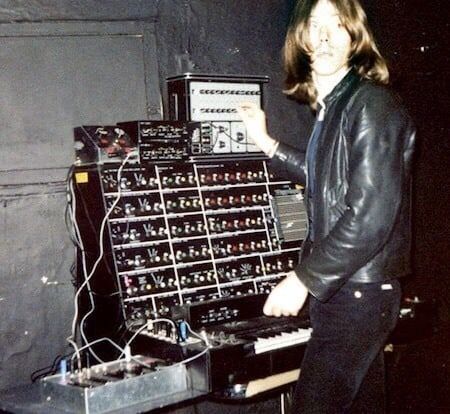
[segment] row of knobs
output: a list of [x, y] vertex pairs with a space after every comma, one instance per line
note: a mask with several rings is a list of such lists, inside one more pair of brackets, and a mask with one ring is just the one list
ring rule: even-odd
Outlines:
[[[250, 206], [261, 204], [266, 204], [269, 196], [264, 192], [263, 194], [243, 194], [239, 196], [235, 196], [231, 195], [227, 196], [205, 197], [205, 207], [214, 209], [218, 208]], [[150, 202], [146, 199], [138, 199], [138, 200], [139, 205], [137, 206], [130, 203], [125, 203], [123, 207], [124, 215], [127, 217], [152, 213], [157, 214], [162, 214], [162, 206], [160, 202]], [[166, 200], [166, 211], [169, 213], [196, 211], [200, 210], [200, 198], [182, 198], [177, 200]], [[115, 214], [119, 215], [121, 211], [121, 207], [115, 207]]]
[[[208, 227], [211, 232], [219, 232], [237, 230], [259, 229], [264, 227], [263, 219], [260, 217], [224, 220], [219, 221], [215, 218], [209, 216], [208, 221]], [[153, 238], [158, 239], [166, 237], [168, 231], [163, 227], [147, 229], [143, 228], [142, 230], [136, 229], [131, 229], [125, 232], [113, 231], [113, 238], [116, 243], [130, 243], [143, 241], [147, 241]], [[191, 223], [173, 224], [170, 228], [170, 233], [172, 237], [185, 237], [201, 235], [205, 235], [205, 226], [202, 220]]]
[[202, 173], [199, 177], [201, 185], [223, 185], [241, 183], [263, 182], [265, 180], [265, 176], [264, 171], [252, 171], [250, 170], [246, 172], [229, 172], [207, 173]]
[[250, 218], [250, 217], [239, 219], [232, 219], [226, 220], [226, 219], [219, 221], [215, 218], [209, 216], [208, 221], [209, 230], [219, 232], [223, 231], [240, 230], [257, 229], [263, 227], [263, 221], [261, 217], [256, 217]]
[[152, 229], [149, 231], [144, 231], [145, 235], [137, 229], [130, 229], [129, 231], [118, 234], [113, 234], [113, 238], [116, 242], [121, 243], [130, 243], [143, 241], [147, 240], [151, 238], [162, 238], [166, 236], [167, 232], [164, 227], [160, 227], [157, 229]]
[[[181, 287], [196, 285], [202, 285], [206, 282], [214, 282], [215, 280], [213, 271], [208, 271], [206, 272], [198, 273], [191, 275], [184, 275], [180, 277], [180, 283]], [[156, 287], [159, 289], [168, 289], [177, 287], [178, 284], [175, 278], [171, 277], [162, 280], [156, 284], [146, 283], [141, 283], [140, 288], [141, 291], [150, 291]], [[294, 267], [294, 260], [289, 258], [287, 263], [278, 259], [275, 263], [264, 263], [264, 270], [268, 273], [276, 271], [283, 272], [281, 271], [292, 270]], [[237, 269], [229, 269], [229, 270], [222, 272], [222, 279], [229, 281], [235, 280], [237, 278], [241, 277], [241, 271]], [[130, 278], [126, 276], [125, 281], [128, 294], [135, 293], [140, 289], [132, 286], [132, 282]], [[261, 267], [262, 266], [256, 265], [253, 274], [256, 276], [262, 274]]]
[[[131, 297], [139, 295], [150, 294], [163, 291], [169, 291], [177, 289], [178, 284], [176, 280], [171, 278], [164, 282], [159, 283], [161, 284], [155, 285], [150, 283], [142, 284], [139, 287], [135, 286], [129, 286], [126, 290], [127, 295]], [[201, 285], [205, 283], [206, 278], [196, 275], [196, 277], [192, 279], [184, 280], [180, 280], [181, 287], [190, 287], [194, 285]], [[213, 281], [211, 279], [208, 283]]]
[[195, 211], [200, 209], [200, 199], [198, 198], [181, 198], [183, 199], [173, 200], [167, 200], [166, 203], [166, 208], [167, 212], [174, 212], [191, 211]]
[[[160, 214], [162, 213], [162, 204], [159, 202], [150, 202], [146, 199], [142, 199], [138, 199], [139, 206], [136, 206], [130, 203], [125, 203], [123, 209], [125, 216], [133, 216], [147, 214], [151, 213]], [[166, 200], [166, 211], [170, 213], [172, 212], [195, 211], [200, 209], [200, 201], [198, 198], [191, 199]], [[116, 214], [119, 214], [120, 210], [120, 207], [116, 207]]]
[[154, 292], [163, 291], [174, 290], [177, 288], [178, 284], [175, 278], [168, 278], [167, 281], [164, 280], [157, 284], [157, 285], [149, 283], [141, 284], [139, 287], [131, 285], [127, 287], [126, 292], [128, 296], [133, 296], [145, 294], [149, 294]]
[[[225, 280], [223, 281], [233, 281], [237, 279], [242, 277], [242, 271], [235, 268], [224, 271], [222, 273], [221, 271], [222, 277], [220, 278]], [[253, 272], [252, 271], [252, 276], [257, 276], [261, 274], [261, 266], [257, 265], [256, 265]]]
[[[245, 254], [257, 251], [263, 251], [267, 250], [267, 244], [266, 240], [260, 240], [234, 244], [229, 243], [224, 247], [217, 245], [213, 247], [214, 254], [218, 257], [226, 257], [230, 255]], [[165, 251], [162, 256], [156, 255], [146, 258], [141, 255], [135, 255], [135, 257], [126, 259], [125, 263], [128, 267], [137, 268], [145, 267], [148, 264], [158, 264], [162, 265], [166, 263], [171, 263], [172, 259], [172, 255]], [[178, 262], [182, 262], [195, 260], [210, 259], [210, 249], [204, 245], [197, 249], [191, 246], [187, 251], [179, 250], [175, 251], [175, 257]], [[264, 264], [264, 269], [267, 273], [280, 272], [294, 269], [295, 261], [290, 257], [287, 262], [278, 259], [275, 263], [268, 262]], [[236, 278], [240, 274], [237, 269], [233, 269], [224, 273], [226, 279], [230, 280]], [[260, 266], [255, 266], [255, 275], [260, 273]]]
[[235, 243], [236, 244], [227, 243], [226, 246], [216, 245], [213, 247], [214, 253], [217, 257], [226, 257], [230, 255], [248, 254], [254, 252], [262, 251], [266, 251], [268, 246], [267, 241], [263, 239], [264, 240]]
[[[124, 282], [127, 294], [131, 296], [140, 293], [150, 293], [153, 291], [172, 290], [178, 287], [178, 283], [175, 277], [162, 278], [156, 282], [151, 283], [145, 279], [139, 281], [139, 286], [134, 286], [132, 278], [128, 277], [124, 277]], [[198, 273], [180, 276], [180, 285], [182, 288], [194, 286], [200, 286], [206, 284], [210, 284], [215, 282], [214, 272], [211, 270]]]
[[[130, 203], [125, 203], [123, 207], [124, 215], [127, 216], [133, 216], [147, 214], [151, 213], [160, 214], [162, 213], [162, 208], [161, 203], [157, 202], [150, 202], [146, 199], [140, 199], [139, 197], [138, 201], [139, 205], [138, 207]], [[120, 207], [116, 207], [115, 212], [117, 216], [120, 212]]]
[[[142, 190], [149, 190], [158, 188], [158, 181], [156, 177], [146, 177], [142, 174], [135, 173], [133, 175], [120, 178], [120, 190], [128, 190], [126, 191], [135, 190], [135, 191]], [[186, 175], [181, 175], [165, 176], [161, 177], [161, 186], [164, 188], [171, 188], [191, 186], [195, 186], [195, 177], [191, 172]], [[117, 191], [117, 182], [116, 177], [110, 176], [103, 176], [104, 187], [109, 191]]]
[[[153, 292], [175, 290], [178, 286], [178, 281], [173, 277], [163, 278], [157, 283], [150, 283], [146, 282], [142, 283], [138, 286], [134, 286], [131, 279], [127, 277], [125, 279], [126, 291], [129, 296], [133, 296], [141, 294], [149, 294]], [[205, 272], [188, 275], [184, 275], [180, 277], [180, 287], [183, 288], [207, 285], [215, 282], [214, 271], [205, 271]], [[267, 273], [280, 272], [294, 269], [294, 260], [289, 258], [287, 264], [278, 259], [275, 263], [264, 263], [264, 269]], [[233, 268], [222, 273], [221, 281], [231, 281], [235, 280], [241, 276], [241, 272], [237, 269]], [[254, 275], [256, 276], [262, 273], [259, 265], [255, 265]]]
[[192, 223], [185, 223], [181, 225], [171, 225], [171, 235], [174, 237], [183, 237], [190, 236], [201, 235], [205, 234], [205, 227], [203, 221], [199, 221]]
[[156, 189], [158, 186], [156, 177], [150, 177], [146, 176], [142, 173], [135, 173], [120, 177], [119, 186], [117, 180], [117, 174], [116, 173], [112, 174], [108, 174], [104, 175], [102, 179], [104, 187], [106, 191], [117, 191], [119, 188], [121, 191], [140, 190], [145, 190]]
[[187, 251], [179, 250], [178, 249], [175, 253], [175, 257], [178, 262], [182, 262], [196, 260], [201, 260], [210, 258], [210, 250], [209, 248], [205, 246], [201, 246], [201, 247], [197, 249], [192, 246], [190, 246]]
[[163, 188], [183, 187], [188, 186], [195, 186], [195, 177], [191, 173], [187, 175], [165, 176], [161, 177], [161, 184]]
[[214, 272], [210, 271], [208, 272], [204, 272], [200, 274], [189, 275], [187, 276], [184, 275], [180, 277], [180, 284], [182, 288], [196, 286], [201, 286], [207, 284], [215, 283]]
[[[144, 294], [149, 294], [162, 291], [169, 291], [177, 289], [178, 284], [176, 280], [171, 277], [166, 283], [164, 282], [156, 286], [149, 283], [140, 285], [139, 287], [135, 286], [129, 286], [126, 290], [127, 295], [131, 297]], [[209, 276], [195, 275], [191, 277], [187, 277], [183, 276], [180, 281], [181, 288], [186, 288], [198, 286], [202, 286], [206, 284], [210, 284], [214, 282], [214, 278]], [[246, 291], [239, 290], [228, 293], [239, 296], [240, 295], [250, 293], [254, 293], [253, 289], [251, 287]], [[260, 286], [259, 291], [266, 293], [271, 293], [272, 285]], [[223, 292], [227, 297], [226, 288]]]
[[142, 190], [153, 189], [157, 188], [157, 179], [154, 177], [146, 177], [141, 174], [134, 174], [132, 179], [129, 177], [121, 177], [120, 184], [120, 190]]
[[294, 268], [294, 260], [290, 257], [287, 262], [279, 260], [279, 259], [274, 263], [268, 262], [264, 264], [264, 270], [268, 273], [282, 272], [286, 271], [291, 270]]
[[[213, 252], [216, 257], [225, 257], [243, 254], [249, 254], [255, 252], [267, 251], [268, 247], [268, 243], [265, 239], [257, 240], [253, 240], [245, 242], [233, 243], [222, 243], [213, 245]], [[126, 258], [123, 262], [128, 268], [141, 268], [150, 265], [162, 265], [172, 263], [172, 255], [168, 252], [163, 252], [162, 256], [156, 252], [144, 257], [141, 255], [136, 255], [132, 258]], [[177, 262], [195, 261], [207, 259], [211, 258], [211, 250], [206, 246], [189, 246], [187, 250], [183, 250], [179, 249], [175, 251], [175, 258]], [[281, 261], [277, 261], [277, 269], [283, 272], [285, 266]], [[292, 269], [293, 261], [291, 258], [287, 266]], [[266, 270], [270, 270], [273, 265], [266, 263]]]
[[[169, 314], [170, 310], [170, 306], [163, 303], [158, 306], [156, 311], [151, 310], [150, 308], [142, 309], [137, 309], [130, 315], [130, 319], [135, 320], [144, 321], [153, 318]], [[159, 324], [153, 322], [153, 330], [162, 335], [164, 329], [159, 329]], [[174, 305], [178, 304], [178, 302], [174, 301], [173, 304]]]
[[[249, 170], [241, 172], [214, 172], [202, 173], [199, 175], [200, 185], [221, 185], [265, 182], [265, 174], [263, 170], [255, 171]], [[120, 177], [119, 189], [128, 191], [133, 190], [148, 190], [158, 188], [158, 181], [156, 177], [149, 177], [141, 173], [133, 173]], [[196, 186], [195, 176], [190, 172], [186, 172], [185, 174], [161, 176], [161, 184], [162, 188], [173, 188], [191, 186]], [[106, 190], [111, 191], [117, 191], [118, 187], [117, 182], [117, 177], [114, 173], [103, 176], [103, 182]]]
[[142, 268], [148, 265], [157, 265], [161, 266], [167, 264], [172, 263], [172, 259], [170, 253], [164, 252], [161, 256], [157, 254], [153, 254], [148, 257], [144, 257], [141, 255], [135, 255], [134, 258], [128, 258], [123, 261], [126, 267], [131, 268]]
[[261, 194], [243, 194], [236, 196], [232, 195], [205, 197], [204, 201], [205, 207], [211, 208], [230, 207], [236, 207], [257, 205], [262, 203], [266, 204], [268, 200], [268, 196], [265, 192]]

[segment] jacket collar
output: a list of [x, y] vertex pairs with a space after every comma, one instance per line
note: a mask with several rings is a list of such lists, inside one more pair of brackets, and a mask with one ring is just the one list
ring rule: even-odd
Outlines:
[[352, 67], [344, 77], [334, 88], [324, 99], [325, 106], [329, 105], [342, 95], [346, 91], [353, 88], [353, 87], [360, 79], [359, 75], [355, 71]]

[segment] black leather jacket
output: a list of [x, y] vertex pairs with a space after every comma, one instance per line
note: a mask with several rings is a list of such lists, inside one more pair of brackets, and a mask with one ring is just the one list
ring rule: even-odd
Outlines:
[[[307, 237], [302, 247], [300, 262], [294, 270], [313, 296], [325, 302], [347, 281], [369, 283], [396, 278], [410, 273], [411, 166], [415, 134], [415, 128], [397, 96], [384, 87], [362, 79], [351, 70], [325, 99], [325, 117], [318, 143], [315, 167], [315, 191], [311, 198], [305, 195], [308, 212], [314, 204], [314, 243]], [[305, 153], [286, 144], [280, 143], [272, 159], [272, 167], [278, 171], [283, 170], [288, 178], [297, 183], [307, 185], [307, 171]]]

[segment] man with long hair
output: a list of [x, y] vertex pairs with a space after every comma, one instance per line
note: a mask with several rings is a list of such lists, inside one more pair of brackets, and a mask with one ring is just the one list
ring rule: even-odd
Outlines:
[[386, 87], [389, 77], [387, 66], [376, 45], [364, 11], [357, 0], [300, 0], [295, 8], [284, 46], [284, 66], [286, 74], [286, 93], [300, 102], [308, 104], [316, 114], [315, 124], [305, 152], [273, 139], [267, 132], [264, 113], [252, 104], [242, 104], [238, 109], [246, 125], [249, 136], [271, 157], [273, 166], [293, 181], [305, 185], [305, 199], [309, 223], [308, 235], [303, 243], [299, 263], [274, 289], [264, 305], [264, 313], [271, 316], [296, 315], [310, 293], [310, 317], [313, 331], [301, 365], [301, 372], [294, 395], [293, 414], [358, 412], [367, 413], [384, 412], [384, 369], [383, 350], [386, 339], [395, 325], [399, 311], [401, 293], [398, 278], [410, 274], [410, 225], [411, 167], [415, 129], [399, 98]]

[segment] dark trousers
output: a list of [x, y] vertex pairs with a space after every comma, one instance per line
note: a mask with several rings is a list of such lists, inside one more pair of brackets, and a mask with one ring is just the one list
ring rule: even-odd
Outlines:
[[300, 376], [294, 393], [291, 414], [333, 414], [352, 413], [377, 414], [385, 412], [384, 368], [383, 349], [389, 334], [395, 326], [399, 312], [401, 293], [399, 281], [394, 280], [382, 283], [361, 284], [347, 283], [325, 304], [311, 297], [310, 314], [313, 331], [302, 362]]

